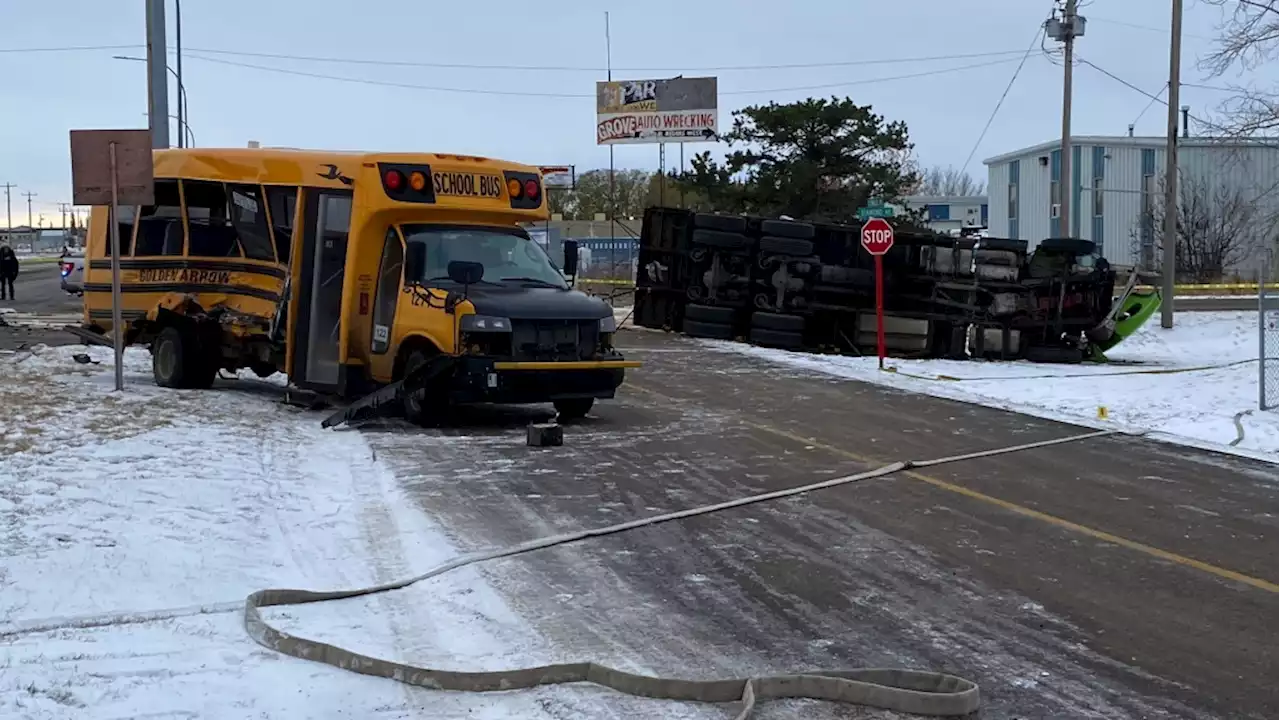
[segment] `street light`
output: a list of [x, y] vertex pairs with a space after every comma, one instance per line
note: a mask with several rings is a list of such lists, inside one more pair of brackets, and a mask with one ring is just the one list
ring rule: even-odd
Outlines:
[[[174, 115], [169, 115], [168, 118], [180, 121], [182, 123], [179, 129], [183, 131], [181, 137], [188, 138], [185, 147], [189, 148], [194, 147], [196, 143], [194, 134], [189, 125], [182, 121], [182, 119]], [[149, 117], [151, 113], [143, 112], [143, 116]], [[183, 147], [181, 143], [179, 147]]]
[[[179, 115], [175, 119], [179, 120], [180, 128], [184, 131], [180, 134], [179, 141], [179, 147], [187, 147], [184, 138], [186, 133], [190, 132], [193, 138], [194, 134], [190, 130], [189, 122], [185, 119], [187, 115], [187, 98], [185, 88], [182, 82], [181, 76], [172, 68], [166, 65], [166, 70], [174, 76], [177, 81], [180, 97]], [[131, 56], [115, 55], [111, 59], [143, 62], [147, 62], [145, 58]]]

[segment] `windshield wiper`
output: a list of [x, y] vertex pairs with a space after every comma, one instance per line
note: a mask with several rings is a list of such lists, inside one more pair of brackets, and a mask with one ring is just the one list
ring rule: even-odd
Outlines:
[[[420, 286], [422, 284], [445, 280], [453, 282], [452, 278], [448, 276], [435, 276], [437, 277], [428, 278], [417, 282]], [[478, 284], [500, 285], [500, 283], [482, 279], [478, 281]]]
[[563, 285], [558, 284], [538, 278], [528, 277], [502, 277], [502, 281], [533, 283], [545, 287], [559, 289], [564, 289]]

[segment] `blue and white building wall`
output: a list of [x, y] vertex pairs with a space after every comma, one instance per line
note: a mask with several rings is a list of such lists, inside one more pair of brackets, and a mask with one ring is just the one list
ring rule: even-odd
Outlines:
[[[1166, 142], [1163, 137], [1075, 136], [1071, 143], [1071, 181], [1062, 182], [1060, 142], [1054, 141], [987, 159], [990, 236], [1026, 239], [1033, 248], [1042, 239], [1059, 235], [1055, 205], [1060, 206], [1061, 193], [1071, 193], [1068, 208], [1071, 236], [1092, 240], [1100, 244], [1103, 254], [1116, 265], [1131, 266], [1142, 264], [1144, 254], [1152, 251], [1159, 228], [1150, 228], [1151, 203], [1161, 204]], [[1275, 138], [1250, 141], [1192, 137], [1179, 139], [1179, 181], [1219, 192], [1228, 191], [1263, 204], [1256, 216], [1275, 222], [1280, 158]], [[1275, 225], [1259, 228], [1259, 252], [1274, 252]]]

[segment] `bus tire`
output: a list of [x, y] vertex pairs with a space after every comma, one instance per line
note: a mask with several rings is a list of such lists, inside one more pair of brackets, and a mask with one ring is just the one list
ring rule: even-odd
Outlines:
[[153, 376], [157, 386], [171, 388], [185, 388], [189, 386], [188, 370], [191, 364], [190, 358], [192, 354], [191, 339], [189, 335], [183, 333], [176, 327], [170, 326], [162, 329], [151, 345]]
[[568, 399], [555, 400], [553, 403], [557, 413], [557, 421], [562, 422], [572, 421], [584, 418], [590, 411], [594, 403], [594, 398], [570, 398]]
[[[417, 425], [424, 426], [428, 425], [433, 411], [429, 396], [429, 388], [421, 388], [411, 392], [406, 389], [401, 399], [401, 405], [406, 420]], [[406, 355], [403, 365], [401, 377], [407, 377], [410, 373], [428, 362], [430, 358], [429, 354], [422, 349], [413, 349]]]

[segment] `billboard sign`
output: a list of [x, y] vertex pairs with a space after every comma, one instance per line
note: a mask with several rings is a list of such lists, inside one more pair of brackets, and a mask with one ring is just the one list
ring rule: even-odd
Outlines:
[[686, 78], [597, 82], [597, 141], [598, 145], [713, 141], [717, 139], [717, 77]]
[[555, 188], [571, 190], [575, 188], [576, 181], [575, 172], [575, 166], [541, 166], [539, 169], [542, 175], [544, 188]]

